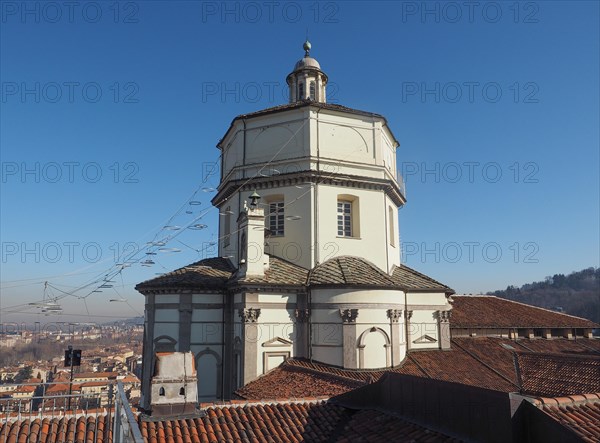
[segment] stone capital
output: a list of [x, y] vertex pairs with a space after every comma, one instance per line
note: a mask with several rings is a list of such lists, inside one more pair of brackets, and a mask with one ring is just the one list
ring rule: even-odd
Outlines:
[[387, 317], [394, 323], [399, 322], [400, 319], [402, 315], [402, 310], [400, 309], [388, 309], [387, 312]]
[[261, 312], [261, 308], [246, 308], [244, 309], [240, 309], [239, 308], [238, 313], [240, 317], [244, 323], [256, 323], [258, 318], [259, 318]]
[[440, 323], [444, 323], [449, 322], [449, 321], [451, 317], [451, 310], [448, 310], [444, 311], [437, 311], [437, 317], [440, 322]]
[[339, 313], [342, 319], [343, 323], [355, 323], [358, 315], [358, 309], [339, 309]]
[[308, 309], [296, 309], [295, 312], [295, 316], [298, 322], [304, 323], [307, 322], [310, 316], [310, 310]]

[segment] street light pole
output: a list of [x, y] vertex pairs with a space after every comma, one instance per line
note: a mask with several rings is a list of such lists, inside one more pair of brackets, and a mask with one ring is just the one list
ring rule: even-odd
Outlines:
[[70, 363], [70, 382], [69, 387], [68, 406], [67, 411], [70, 411], [71, 405], [72, 386], [73, 382], [73, 368], [74, 370], [73, 361], [73, 347], [74, 346], [70, 345], [68, 347]]

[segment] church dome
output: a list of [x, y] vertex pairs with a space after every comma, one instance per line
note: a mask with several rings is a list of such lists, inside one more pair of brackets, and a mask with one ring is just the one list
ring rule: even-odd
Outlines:
[[295, 71], [306, 68], [313, 68], [321, 70], [320, 69], [320, 65], [317, 60], [309, 56], [306, 56], [301, 59], [295, 64], [294, 71]]

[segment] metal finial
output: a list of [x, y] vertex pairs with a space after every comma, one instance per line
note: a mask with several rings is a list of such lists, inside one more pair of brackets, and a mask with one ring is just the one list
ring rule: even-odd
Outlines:
[[311, 44], [308, 40], [308, 39], [304, 42], [303, 47], [304, 51], [305, 49], [305, 56], [309, 56], [309, 55], [311, 48]]

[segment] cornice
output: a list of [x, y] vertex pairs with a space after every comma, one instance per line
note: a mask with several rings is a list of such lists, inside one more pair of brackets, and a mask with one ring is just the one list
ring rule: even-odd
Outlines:
[[406, 199], [397, 185], [393, 182], [389, 180], [355, 175], [334, 173], [327, 171], [306, 170], [297, 172], [281, 174], [276, 176], [260, 177], [230, 180], [224, 183], [211, 202], [214, 206], [218, 206], [233, 195], [236, 191], [246, 191], [286, 187], [308, 183], [333, 185], [354, 188], [376, 190], [384, 191], [392, 200], [396, 205], [401, 206], [406, 203]]

